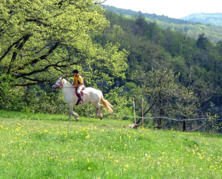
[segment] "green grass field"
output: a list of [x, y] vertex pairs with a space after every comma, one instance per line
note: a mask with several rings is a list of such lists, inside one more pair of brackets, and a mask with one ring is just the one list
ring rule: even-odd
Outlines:
[[128, 128], [129, 121], [110, 120], [106, 119], [101, 121], [97, 119], [81, 118], [79, 122], [73, 121], [66, 121], [67, 115], [61, 115], [31, 114], [24, 113], [0, 111], [0, 178], [93, 178], [97, 179], [102, 178], [173, 178], [222, 178], [222, 136], [216, 134], [194, 133], [186, 133], [171, 131], [144, 129], [132, 129]]

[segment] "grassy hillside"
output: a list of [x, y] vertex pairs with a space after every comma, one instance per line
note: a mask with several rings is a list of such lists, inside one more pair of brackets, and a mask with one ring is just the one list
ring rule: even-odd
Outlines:
[[61, 115], [28, 114], [22, 113], [0, 111], [0, 133], [1, 137], [0, 144], [0, 178], [62, 178], [66, 177], [77, 178], [220, 178], [222, 171], [222, 156], [221, 152], [222, 144], [222, 137], [218, 135], [203, 134], [197, 133], [184, 133], [173, 131], [168, 131], [144, 129], [138, 129], [136, 130], [127, 128], [129, 121], [107, 120], [102, 120], [85, 118], [81, 118], [79, 122], [71, 121], [66, 121], [67, 116]]

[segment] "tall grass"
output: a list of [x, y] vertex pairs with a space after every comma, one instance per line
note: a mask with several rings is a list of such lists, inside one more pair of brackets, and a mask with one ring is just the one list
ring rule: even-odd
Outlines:
[[222, 155], [221, 151], [222, 145], [222, 136], [214, 134], [186, 133], [171, 131], [167, 131], [144, 129], [138, 129], [136, 130], [127, 128], [129, 123], [127, 121], [109, 120], [102, 120], [85, 118], [81, 118], [79, 122], [73, 121], [66, 121], [67, 116], [59, 115], [32, 114], [0, 111], [0, 178], [102, 178], [221, 178], [222, 174]]

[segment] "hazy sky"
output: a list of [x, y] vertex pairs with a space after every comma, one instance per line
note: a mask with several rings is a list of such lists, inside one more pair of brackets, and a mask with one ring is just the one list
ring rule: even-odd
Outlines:
[[131, 9], [137, 11], [145, 12], [150, 13], [154, 13], [158, 15], [163, 15], [176, 18], [184, 17], [185, 16], [194, 13], [198, 13], [202, 12], [209, 13], [222, 12], [222, 8], [221, 3], [222, 5], [222, 0], [107, 0], [104, 4], [126, 9]]

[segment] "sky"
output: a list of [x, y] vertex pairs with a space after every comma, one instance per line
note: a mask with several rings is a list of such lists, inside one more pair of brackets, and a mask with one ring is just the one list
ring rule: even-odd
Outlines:
[[116, 7], [125, 9], [129, 9], [137, 11], [139, 11], [147, 13], [154, 13], [158, 15], [163, 15], [174, 18], [179, 18], [184, 17], [190, 14], [197, 13], [218, 13], [218, 12], [222, 13], [222, 5], [221, 7], [222, 0], [106, 0], [105, 5], [115, 6]]

